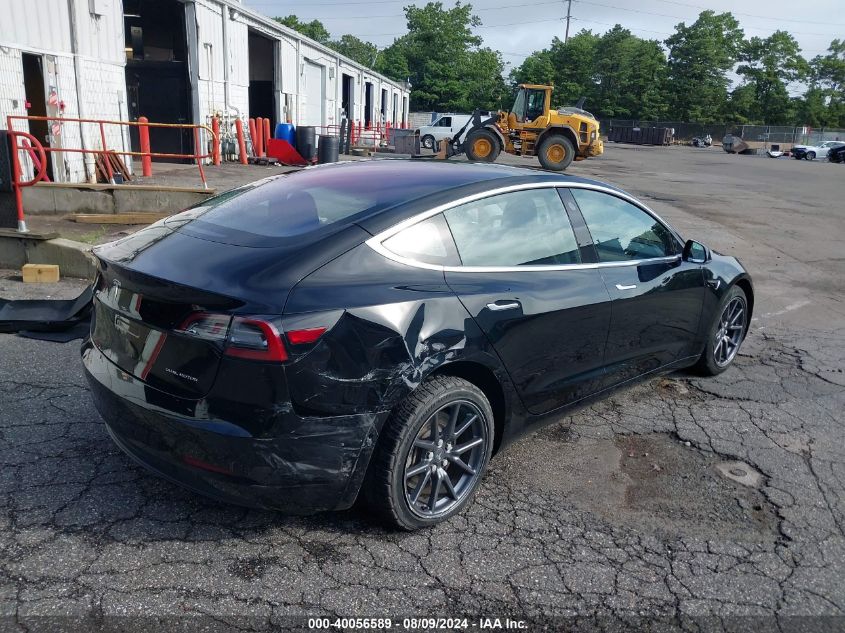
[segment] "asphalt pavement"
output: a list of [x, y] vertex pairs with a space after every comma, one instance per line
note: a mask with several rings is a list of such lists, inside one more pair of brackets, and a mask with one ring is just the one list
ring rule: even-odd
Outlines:
[[[202, 630], [361, 627], [340, 617], [392, 618], [392, 629], [403, 630], [404, 618], [459, 618], [449, 629], [478, 630], [509, 618], [529, 630], [624, 630], [845, 631], [845, 362], [845, 258], [845, 165], [727, 155], [717, 149], [641, 148], [610, 144], [602, 157], [574, 164], [570, 173], [600, 178], [638, 195], [684, 234], [741, 259], [755, 277], [757, 296], [752, 331], [733, 367], [717, 378], [702, 379], [682, 372], [651, 380], [553, 424], [495, 458], [473, 505], [463, 515], [433, 529], [414, 533], [387, 532], [360, 509], [302, 518], [243, 509], [206, 500], [140, 470], [111, 443], [91, 402], [78, 359], [78, 343], [56, 344], [0, 334], [0, 630], [78, 630], [92, 625], [116, 630], [195, 629]], [[53, 288], [25, 287], [8, 274], [0, 276], [0, 296], [73, 295], [80, 285], [64, 281]], [[417, 621], [417, 630], [436, 628], [439, 622]]]

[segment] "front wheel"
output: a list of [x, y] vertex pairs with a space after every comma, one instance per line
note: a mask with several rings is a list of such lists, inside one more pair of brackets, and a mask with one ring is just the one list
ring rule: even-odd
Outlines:
[[417, 388], [393, 413], [386, 423], [368, 471], [362, 491], [368, 506], [391, 525], [408, 530], [431, 526], [446, 520], [462, 511], [469, 503], [477, 489], [491, 456], [494, 436], [493, 412], [483, 392], [472, 383], [456, 377], [438, 376], [428, 380]]
[[815, 159], [816, 157], [816, 153], [811, 151], [812, 152], [807, 152], [806, 157], [807, 160], [811, 161]]
[[500, 145], [499, 140], [493, 132], [487, 129], [482, 128], [470, 132], [465, 143], [467, 156], [473, 161], [494, 162], [500, 153]]
[[544, 169], [555, 171], [563, 171], [570, 165], [575, 155], [575, 150], [570, 140], [563, 135], [553, 134], [545, 138], [540, 144], [537, 152], [539, 160]]
[[707, 332], [705, 348], [695, 367], [700, 374], [712, 376], [716, 375], [726, 370], [733, 362], [745, 337], [748, 327], [748, 307], [746, 294], [741, 288], [733, 286], [720, 305], [717, 315]]
[[427, 149], [433, 149], [435, 145], [435, 138], [431, 135], [426, 135], [422, 137], [421, 142], [422, 146]]

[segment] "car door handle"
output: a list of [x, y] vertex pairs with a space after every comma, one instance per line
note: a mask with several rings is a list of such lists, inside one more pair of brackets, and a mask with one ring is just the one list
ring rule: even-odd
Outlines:
[[617, 284], [615, 285], [618, 290], [629, 290], [637, 288], [636, 284], [626, 285], [621, 284]]
[[486, 307], [492, 311], [501, 311], [514, 309], [518, 309], [521, 305], [518, 301], [502, 302], [498, 302], [488, 303]]

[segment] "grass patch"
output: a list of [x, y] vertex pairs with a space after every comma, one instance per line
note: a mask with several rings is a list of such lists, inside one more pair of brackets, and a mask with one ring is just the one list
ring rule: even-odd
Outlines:
[[81, 234], [75, 238], [79, 241], [84, 242], [89, 244], [93, 244], [105, 236], [108, 231], [107, 227], [104, 225], [98, 225], [100, 226], [96, 229], [87, 233]]

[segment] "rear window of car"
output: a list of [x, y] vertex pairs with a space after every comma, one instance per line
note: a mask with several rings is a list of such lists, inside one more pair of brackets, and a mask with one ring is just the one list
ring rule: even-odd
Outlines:
[[373, 192], [352, 188], [341, 182], [326, 182], [319, 179], [309, 186], [300, 186], [297, 178], [283, 178], [274, 181], [243, 188], [209, 201], [208, 210], [197, 217], [198, 222], [269, 237], [290, 237], [312, 232], [377, 206], [378, 198]]
[[333, 165], [298, 171], [284, 176], [263, 180], [214, 197], [182, 214], [170, 217], [165, 223], [170, 227], [190, 235], [220, 242], [248, 246], [268, 246], [302, 240], [310, 242], [393, 206], [464, 184], [473, 178], [477, 180], [489, 178], [493, 174], [478, 174], [462, 169], [440, 169], [438, 165], [411, 164], [407, 161], [382, 160], [350, 165]]

